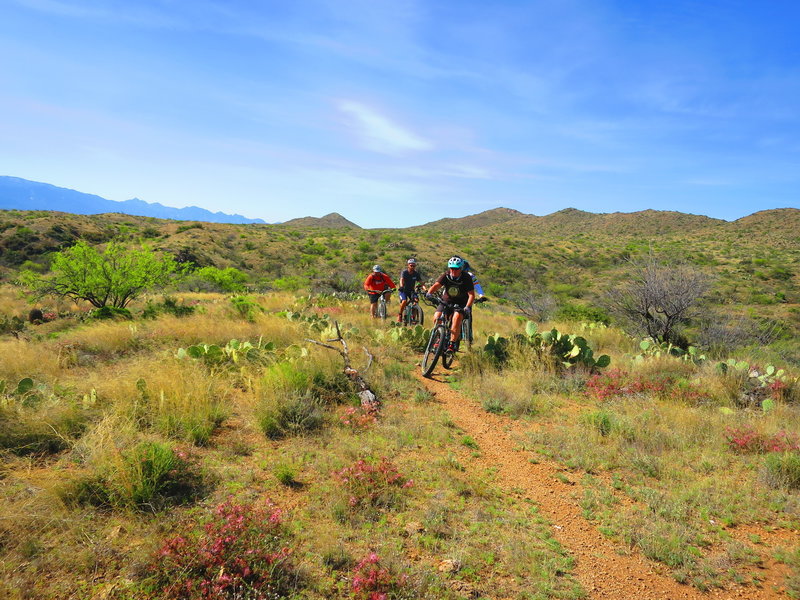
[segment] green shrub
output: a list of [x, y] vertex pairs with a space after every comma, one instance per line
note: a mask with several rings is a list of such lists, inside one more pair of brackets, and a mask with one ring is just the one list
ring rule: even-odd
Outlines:
[[130, 311], [126, 308], [120, 308], [107, 305], [93, 310], [88, 315], [91, 319], [104, 320], [112, 319], [117, 320], [132, 320], [133, 317]]
[[277, 439], [312, 432], [320, 429], [324, 423], [324, 412], [320, 400], [309, 393], [303, 394], [295, 393], [281, 398], [273, 398], [263, 402], [258, 408], [256, 417], [259, 427], [268, 439]]
[[603, 437], [609, 436], [617, 426], [617, 420], [614, 414], [605, 410], [599, 410], [583, 415], [582, 420], [587, 426], [596, 431]]
[[296, 485], [297, 482], [295, 469], [290, 465], [283, 463], [279, 463], [274, 469], [273, 473], [277, 480], [283, 485], [289, 487]]
[[558, 320], [577, 322], [598, 322], [607, 325], [610, 323], [610, 315], [603, 309], [598, 307], [571, 303], [566, 303], [559, 308], [556, 312], [555, 318]]
[[80, 479], [61, 490], [61, 497], [69, 505], [85, 504], [156, 512], [170, 505], [182, 504], [195, 500], [204, 494], [207, 486], [198, 468], [189, 458], [187, 454], [160, 443], [144, 441], [121, 453], [97, 474]]
[[785, 452], [783, 453], [771, 453], [766, 455], [763, 463], [762, 476], [768, 485], [775, 488], [800, 489], [800, 452]]
[[155, 319], [161, 314], [170, 314], [179, 318], [194, 314], [196, 307], [191, 305], [179, 304], [177, 300], [169, 296], [165, 296], [160, 304], [149, 300], [142, 312], [142, 318]]
[[245, 296], [235, 296], [230, 300], [233, 307], [238, 315], [245, 320], [253, 322], [257, 314], [265, 310], [256, 302], [250, 298]]
[[181, 288], [186, 289], [200, 291], [216, 291], [224, 293], [232, 293], [243, 292], [248, 279], [247, 274], [233, 267], [228, 267], [224, 269], [220, 269], [212, 266], [208, 266], [195, 270], [183, 283]]
[[13, 389], [0, 379], [0, 448], [17, 455], [45, 454], [54, 453], [67, 449], [84, 431], [89, 419], [89, 413], [77, 401], [52, 394], [42, 385], [37, 385], [31, 378], [24, 378]]

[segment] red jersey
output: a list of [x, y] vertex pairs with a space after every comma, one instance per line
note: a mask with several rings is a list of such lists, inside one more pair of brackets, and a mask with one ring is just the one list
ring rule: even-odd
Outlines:
[[382, 272], [373, 272], [368, 276], [364, 282], [364, 289], [367, 291], [374, 291], [372, 290], [383, 291], [392, 288], [397, 288], [389, 276]]

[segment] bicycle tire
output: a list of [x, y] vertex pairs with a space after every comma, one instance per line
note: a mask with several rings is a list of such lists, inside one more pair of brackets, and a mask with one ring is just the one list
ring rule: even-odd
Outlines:
[[424, 314], [422, 308], [417, 304], [411, 305], [411, 314], [410, 323], [413, 325], [420, 325], [424, 324]]
[[439, 358], [443, 354], [444, 346], [447, 342], [446, 329], [440, 325], [432, 331], [421, 363], [423, 376], [428, 377], [433, 373]]
[[387, 308], [385, 299], [382, 297], [378, 299], [377, 316], [382, 319], [387, 319]]
[[455, 352], [444, 351], [442, 354], [442, 365], [446, 370], [451, 368], [455, 358]]
[[470, 349], [472, 345], [473, 339], [472, 319], [471, 316], [467, 317], [465, 316], [462, 322], [462, 334], [461, 339], [465, 341]]

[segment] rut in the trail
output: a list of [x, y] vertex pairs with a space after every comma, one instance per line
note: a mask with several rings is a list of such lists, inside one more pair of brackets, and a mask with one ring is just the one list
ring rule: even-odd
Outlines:
[[554, 537], [575, 559], [575, 574], [592, 600], [659, 600], [737, 598], [760, 600], [787, 597], [773, 590], [775, 582], [765, 581], [762, 587], [738, 587], [704, 593], [675, 581], [664, 567], [622, 547], [605, 537], [581, 515], [580, 495], [576, 486], [561, 482], [555, 476], [560, 469], [553, 463], [531, 463], [529, 454], [521, 450], [516, 436], [523, 433], [524, 424], [484, 411], [476, 402], [465, 397], [442, 381], [443, 372], [435, 371], [432, 379], [424, 379], [417, 369], [417, 376], [451, 416], [454, 422], [477, 442], [482, 451], [474, 466], [480, 468], [492, 467], [497, 469], [497, 483], [501, 489], [522, 491], [525, 497], [537, 503], [542, 514], [554, 527]]

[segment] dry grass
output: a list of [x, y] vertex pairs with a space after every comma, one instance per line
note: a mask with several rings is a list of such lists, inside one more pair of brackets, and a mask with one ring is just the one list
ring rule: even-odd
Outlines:
[[0, 338], [0, 354], [3, 358], [0, 362], [0, 379], [4, 379], [15, 385], [21, 378], [30, 377], [36, 380], [44, 380], [51, 383], [62, 371], [59, 362], [58, 350], [52, 346], [38, 344], [25, 340], [19, 340], [11, 338]]

